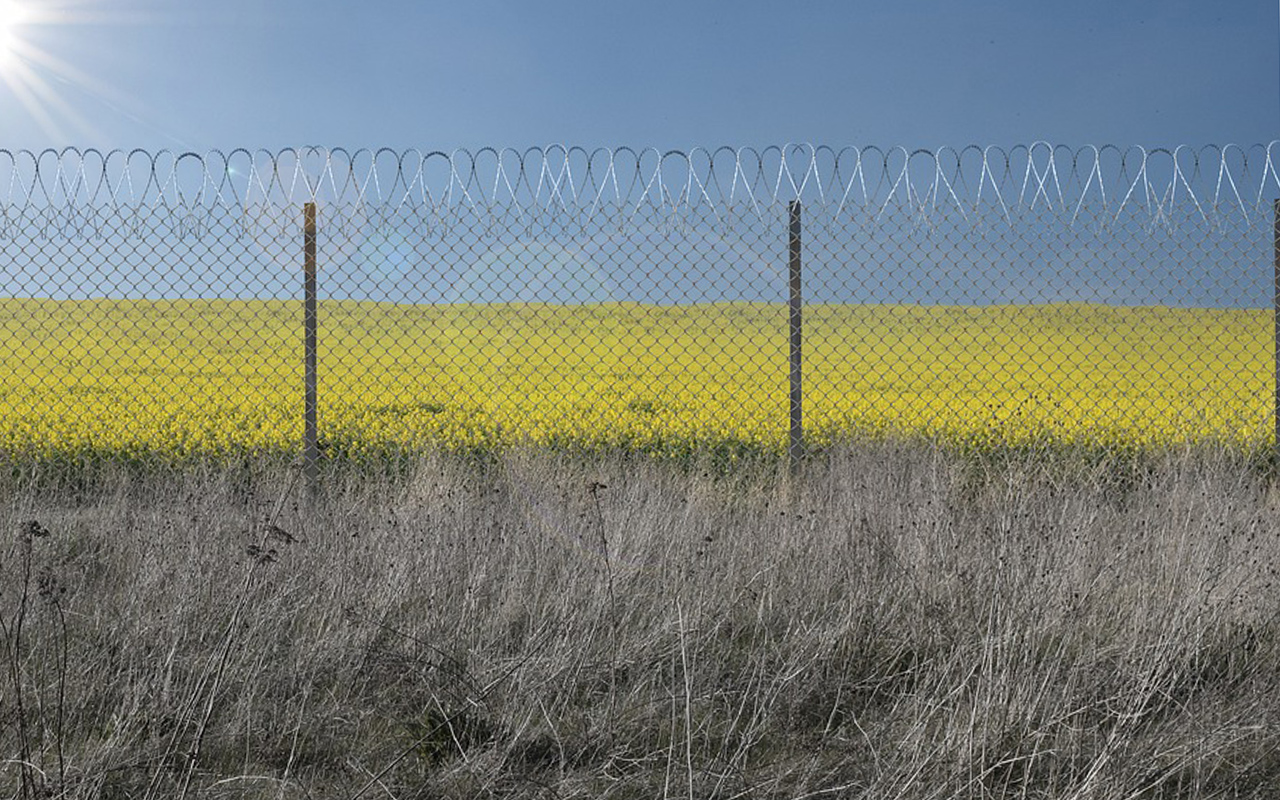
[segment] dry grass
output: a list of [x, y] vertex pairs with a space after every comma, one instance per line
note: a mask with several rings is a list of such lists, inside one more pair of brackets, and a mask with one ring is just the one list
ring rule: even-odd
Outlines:
[[1268, 797], [1280, 783], [1280, 495], [1268, 473], [1229, 451], [1202, 450], [1098, 461], [1007, 456], [963, 459], [920, 444], [880, 444], [836, 449], [793, 480], [764, 464], [727, 477], [627, 456], [587, 458], [519, 451], [478, 464], [443, 456], [425, 459], [408, 482], [337, 480], [316, 509], [298, 508], [288, 473], [260, 475], [250, 484], [214, 472], [115, 480], [76, 496], [5, 486], [0, 595], [5, 660], [0, 688], [0, 789], [10, 797], [139, 798], [689, 797], [698, 798], [1151, 798]]

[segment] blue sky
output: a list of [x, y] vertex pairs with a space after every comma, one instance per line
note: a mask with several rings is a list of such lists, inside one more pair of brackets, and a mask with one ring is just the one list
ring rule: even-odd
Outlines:
[[423, 148], [546, 145], [691, 147], [809, 142], [834, 145], [1008, 145], [1043, 140], [1071, 144], [1255, 143], [1280, 138], [1280, 61], [1277, 57], [1278, 4], [1272, 0], [1119, 0], [1071, 2], [988, 0], [774, 1], [469, 0], [456, 2], [300, 0], [1, 0], [21, 7], [27, 21], [11, 33], [22, 50], [3, 59], [0, 89], [0, 149], [85, 147], [193, 150], [298, 146]]

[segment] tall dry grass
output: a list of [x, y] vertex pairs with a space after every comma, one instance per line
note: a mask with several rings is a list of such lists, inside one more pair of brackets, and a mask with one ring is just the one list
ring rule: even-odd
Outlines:
[[877, 443], [834, 450], [793, 478], [765, 463], [730, 474], [626, 456], [578, 457], [517, 451], [479, 463], [446, 456], [425, 458], [407, 481], [333, 476], [315, 508], [305, 507], [290, 472], [266, 473], [245, 482], [214, 471], [102, 479], [94, 491], [35, 491], [16, 480], [5, 487], [0, 596], [5, 662], [0, 685], [0, 785], [11, 797], [136, 798], [690, 797], [695, 798], [1150, 798], [1273, 797], [1280, 788], [1280, 495], [1270, 474], [1236, 453], [1209, 449], [1107, 459], [1001, 454], [962, 457], [922, 444]]

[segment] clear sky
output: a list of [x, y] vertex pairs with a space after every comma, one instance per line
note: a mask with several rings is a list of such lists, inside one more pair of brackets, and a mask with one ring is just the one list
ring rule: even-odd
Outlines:
[[431, 0], [0, 0], [0, 93], [0, 148], [135, 148], [193, 150], [301, 146], [444, 149], [553, 144], [674, 148], [769, 145], [789, 142], [920, 147], [1030, 143], [1166, 145], [1265, 142], [1280, 138], [1280, 71], [1277, 0], [793, 0], [786, 2], [751, 0]]

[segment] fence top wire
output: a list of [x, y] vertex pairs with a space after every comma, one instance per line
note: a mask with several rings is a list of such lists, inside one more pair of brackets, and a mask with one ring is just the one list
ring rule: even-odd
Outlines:
[[1029, 145], [920, 149], [789, 144], [762, 148], [696, 148], [686, 151], [643, 148], [590, 149], [562, 146], [443, 151], [304, 148], [191, 152], [129, 150], [0, 150], [0, 219], [11, 220], [33, 210], [90, 213], [241, 211], [261, 216], [272, 209], [291, 215], [304, 201], [328, 204], [360, 217], [431, 213], [598, 214], [682, 213], [774, 217], [779, 207], [795, 199], [824, 208], [831, 216], [874, 221], [887, 214], [907, 212], [918, 218], [999, 214], [1007, 220], [1026, 213], [1050, 214], [1072, 225], [1084, 212], [1094, 219], [1132, 214], [1156, 224], [1176, 213], [1212, 223], [1217, 216], [1240, 213], [1247, 222], [1270, 213], [1271, 196], [1280, 195], [1280, 140], [1265, 144], [1159, 148], [1103, 146], [1070, 147], [1041, 141]]

